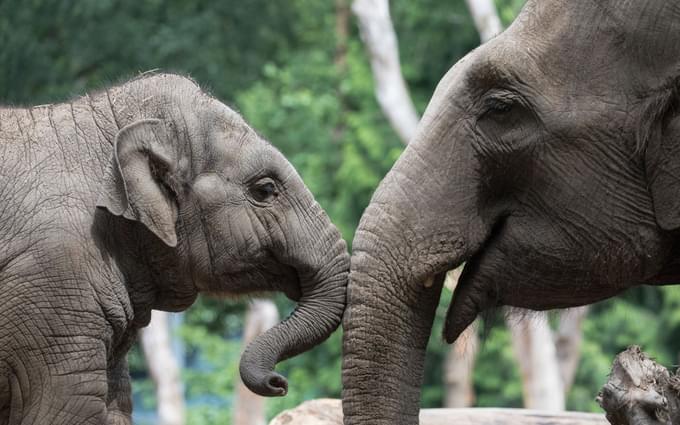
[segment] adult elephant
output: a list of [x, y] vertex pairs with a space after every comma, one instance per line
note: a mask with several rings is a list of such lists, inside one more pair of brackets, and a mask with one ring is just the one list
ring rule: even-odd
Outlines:
[[344, 320], [343, 405], [346, 424], [416, 424], [425, 351], [445, 272], [467, 262], [447, 313], [443, 337], [452, 343], [481, 311], [504, 305], [540, 310], [578, 306], [610, 297], [634, 285], [680, 283], [680, 252], [677, 246], [680, 221], [680, 3], [661, 0], [635, 1], [597, 0], [529, 0], [511, 28], [460, 60], [440, 81], [415, 137], [378, 188], [362, 218], [354, 240], [347, 309]]
[[276, 363], [319, 344], [339, 325], [344, 308], [349, 261], [345, 243], [288, 161], [228, 107], [200, 90], [193, 81], [177, 75], [150, 74], [121, 85], [62, 104], [28, 108], [0, 109], [0, 376], [0, 424], [130, 424], [131, 404], [126, 354], [139, 328], [148, 324], [152, 308], [177, 312], [190, 306], [200, 291], [231, 294], [277, 290], [300, 302], [290, 317], [254, 341], [243, 354], [240, 371], [245, 384], [260, 395], [285, 395], [288, 382], [273, 370]]

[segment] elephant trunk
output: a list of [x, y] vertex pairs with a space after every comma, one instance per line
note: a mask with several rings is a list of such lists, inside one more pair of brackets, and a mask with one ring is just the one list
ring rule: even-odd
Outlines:
[[295, 260], [300, 283], [301, 296], [296, 308], [288, 318], [255, 339], [246, 349], [241, 357], [240, 372], [244, 384], [253, 392], [263, 396], [284, 396], [287, 392], [287, 382], [285, 378], [274, 371], [275, 365], [279, 362], [308, 350], [322, 342], [335, 331], [340, 324], [346, 303], [346, 287], [348, 278], [349, 262], [346, 246], [339, 233], [316, 204], [319, 213], [311, 215], [322, 218], [326, 230], [324, 236], [316, 240], [300, 244], [306, 250], [306, 255], [297, 254], [298, 257], [315, 258], [311, 261]]
[[[398, 260], [399, 251], [407, 246], [381, 246], [380, 239], [390, 239], [382, 237], [384, 229], [362, 227], [357, 232], [354, 242], [348, 297], [348, 305], [343, 322], [344, 333], [343, 348], [343, 408], [345, 425], [366, 424], [385, 425], [418, 424], [418, 417], [421, 385], [423, 378], [426, 349], [445, 274], [439, 274], [430, 282], [415, 280], [396, 263], [407, 264], [407, 259]], [[368, 215], [376, 213], [377, 206], [371, 205], [367, 211]]]
[[[343, 322], [343, 407], [345, 425], [371, 424], [380, 425], [414, 425], [418, 423], [420, 393], [424, 372], [425, 354], [446, 271], [454, 268], [476, 251], [484, 240], [487, 227], [476, 213], [478, 199], [473, 191], [466, 191], [474, 177], [474, 166], [459, 166], [463, 160], [474, 161], [473, 155], [458, 155], [457, 159], [447, 152], [438, 152], [426, 144], [433, 141], [454, 146], [462, 140], [453, 134], [456, 129], [439, 125], [423, 129], [402, 155], [378, 188], [363, 216], [353, 242], [352, 268], [348, 288], [348, 305]], [[448, 170], [438, 175], [436, 170]]]
[[343, 322], [344, 333], [343, 348], [343, 407], [345, 424], [365, 424], [386, 425], [417, 424], [421, 385], [423, 378], [426, 349], [443, 282], [443, 274], [426, 286], [423, 282], [407, 282], [407, 278], [395, 278], [395, 270], [365, 248], [374, 243], [376, 235], [358, 231], [355, 243], [348, 293], [348, 307]]

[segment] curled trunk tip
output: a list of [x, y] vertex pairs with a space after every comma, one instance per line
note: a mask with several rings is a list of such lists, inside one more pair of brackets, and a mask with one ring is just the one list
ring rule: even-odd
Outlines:
[[288, 390], [287, 379], [274, 371], [276, 363], [306, 351], [321, 343], [331, 335], [340, 324], [346, 303], [346, 288], [348, 276], [349, 260], [347, 254], [343, 253], [340, 260], [333, 260], [328, 263], [334, 272], [328, 273], [320, 273], [321, 278], [310, 285], [302, 285], [302, 296], [297, 307], [288, 318], [258, 337], [247, 347], [242, 356], [239, 369], [243, 383], [254, 393], [264, 396], [285, 396]]
[[257, 345], [251, 344], [243, 354], [240, 365], [239, 370], [243, 383], [253, 392], [259, 395], [268, 397], [285, 396], [288, 390], [288, 383], [286, 378], [274, 371], [276, 360], [266, 355], [262, 357], [252, 351], [257, 351]]

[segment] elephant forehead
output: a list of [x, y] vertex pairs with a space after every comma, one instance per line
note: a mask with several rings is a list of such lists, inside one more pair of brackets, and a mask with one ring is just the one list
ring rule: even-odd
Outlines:
[[275, 178], [283, 182], [288, 178], [292, 167], [286, 158], [272, 145], [268, 142], [258, 137], [249, 143], [242, 146], [240, 157], [240, 171], [246, 179], [253, 178], [259, 176], [263, 177], [266, 176]]
[[195, 158], [203, 163], [203, 171], [218, 170], [220, 171], [236, 169], [241, 161], [241, 157], [243, 146], [248, 140], [250, 131], [247, 127], [241, 126], [236, 127], [219, 127], [211, 129], [208, 132], [203, 145], [203, 150], [198, 152], [192, 152]]

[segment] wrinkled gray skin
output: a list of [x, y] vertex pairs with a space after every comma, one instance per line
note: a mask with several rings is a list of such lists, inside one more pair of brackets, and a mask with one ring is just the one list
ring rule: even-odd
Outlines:
[[177, 312], [191, 305], [199, 291], [233, 294], [270, 290], [282, 291], [300, 303], [289, 318], [254, 341], [242, 356], [241, 373], [246, 385], [261, 395], [284, 395], [287, 385], [285, 379], [273, 371], [275, 363], [308, 349], [325, 339], [338, 326], [344, 308], [349, 259], [342, 238], [284, 156], [256, 134], [236, 113], [205, 93], [192, 81], [181, 76], [159, 74], [141, 77], [125, 84], [62, 104], [20, 109], [0, 109], [0, 363], [0, 424], [130, 424], [131, 401], [126, 355], [138, 329], [149, 323], [151, 308]]
[[484, 310], [504, 305], [540, 310], [578, 306], [610, 297], [634, 285], [680, 282], [679, 251], [675, 249], [680, 221], [680, 2], [659, 0], [529, 0], [514, 24], [501, 35], [467, 55], [444, 76], [434, 94], [414, 139], [382, 182], [364, 214], [354, 240], [347, 309], [344, 320], [343, 406], [346, 424], [416, 424], [425, 351], [445, 271], [467, 262], [447, 314], [444, 337], [450, 343]]

